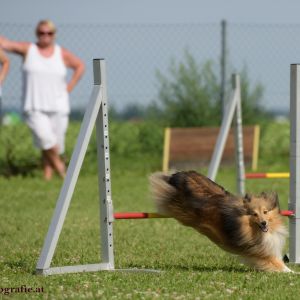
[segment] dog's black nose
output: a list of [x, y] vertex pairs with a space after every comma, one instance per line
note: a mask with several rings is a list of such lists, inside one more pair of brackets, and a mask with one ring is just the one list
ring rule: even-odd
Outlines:
[[261, 224], [262, 226], [266, 226], [267, 222], [266, 221], [262, 221]]

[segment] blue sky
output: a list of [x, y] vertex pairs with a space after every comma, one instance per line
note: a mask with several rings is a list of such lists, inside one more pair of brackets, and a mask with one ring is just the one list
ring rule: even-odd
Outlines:
[[249, 1], [237, 0], [125, 0], [53, 0], [49, 1], [33, 0], [0, 0], [0, 18], [1, 22], [9, 22], [18, 23], [35, 22], [40, 19], [45, 17], [50, 18], [59, 23], [124, 23], [147, 23], [200, 22], [219, 22], [223, 17], [230, 22], [249, 23], [299, 23], [300, 1], [294, 0], [253, 0]]

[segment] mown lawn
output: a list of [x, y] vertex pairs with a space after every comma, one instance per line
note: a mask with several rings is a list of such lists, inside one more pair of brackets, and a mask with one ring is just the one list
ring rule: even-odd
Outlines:
[[[34, 275], [37, 260], [47, 231], [62, 182], [57, 178], [48, 184], [37, 177], [29, 178], [16, 177], [5, 179], [0, 177], [0, 200], [1, 214], [0, 223], [1, 247], [0, 260], [2, 299], [44, 298], [49, 299], [221, 299], [300, 299], [300, 275], [286, 274], [276, 274], [255, 272], [240, 264], [237, 259], [221, 250], [204, 237], [191, 229], [181, 226], [175, 220], [164, 219], [116, 221], [114, 225], [115, 268], [153, 268], [163, 271], [158, 274], [151, 273], [103, 272], [56, 275], [46, 277]], [[96, 175], [86, 173], [80, 177], [76, 189], [58, 245], [52, 265], [57, 266], [75, 264], [98, 263], [100, 254], [99, 237], [99, 217], [97, 179]], [[126, 169], [114, 164], [112, 174], [112, 191], [115, 211], [153, 211], [153, 206], [149, 197], [148, 178], [150, 171], [146, 168]], [[288, 180], [275, 180], [271, 181], [256, 180], [247, 182], [247, 190], [254, 192], [265, 190], [276, 190], [279, 194], [283, 207], [287, 208], [288, 190]], [[234, 170], [229, 168], [221, 170], [217, 181], [231, 191], [235, 191], [235, 179]], [[4, 295], [3, 288], [21, 287], [43, 288], [43, 293], [28, 293]], [[300, 272], [299, 266], [290, 267]], [[146, 160], [140, 163], [147, 164]]]

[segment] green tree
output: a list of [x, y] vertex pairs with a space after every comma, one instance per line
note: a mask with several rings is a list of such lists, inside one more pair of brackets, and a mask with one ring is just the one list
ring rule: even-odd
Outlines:
[[191, 126], [216, 125], [220, 120], [220, 108], [218, 104], [219, 92], [219, 87], [216, 76], [213, 71], [213, 63], [209, 61], [200, 66], [196, 62], [192, 55], [186, 51], [184, 57], [184, 61], [177, 64], [173, 59], [169, 68], [170, 78], [157, 71], [157, 77], [160, 83], [159, 92], [159, 101], [158, 108], [161, 112], [160, 116], [168, 126], [178, 126], [182, 127]]
[[[219, 126], [221, 119], [220, 88], [219, 81], [215, 71], [215, 65], [212, 61], [208, 61], [201, 65], [199, 65], [188, 51], [185, 51], [183, 62], [176, 63], [173, 59], [168, 70], [169, 75], [165, 75], [157, 70], [157, 76], [159, 83], [158, 103], [152, 110], [152, 116], [154, 111], [159, 118], [163, 120], [164, 125], [175, 127], [212, 126]], [[242, 99], [243, 121], [246, 124], [257, 122], [264, 117], [269, 117], [260, 105], [263, 95], [264, 90], [262, 85], [258, 83], [252, 86], [249, 79], [247, 69], [244, 67], [240, 75], [241, 79], [241, 93]]]

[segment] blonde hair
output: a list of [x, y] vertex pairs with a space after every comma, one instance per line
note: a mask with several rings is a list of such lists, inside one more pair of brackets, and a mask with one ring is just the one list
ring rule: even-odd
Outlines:
[[51, 20], [47, 19], [43, 20], [39, 21], [39, 22], [36, 27], [36, 34], [38, 34], [39, 28], [43, 25], [47, 25], [55, 34], [57, 30], [56, 31], [56, 27], [55, 25]]

